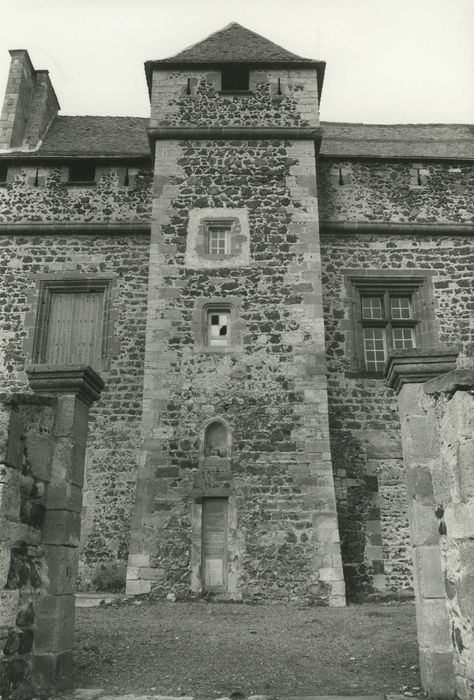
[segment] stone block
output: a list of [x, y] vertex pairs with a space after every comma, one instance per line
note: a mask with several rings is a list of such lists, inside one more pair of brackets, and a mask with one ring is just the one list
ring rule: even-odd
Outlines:
[[38, 694], [42, 697], [49, 697], [56, 694], [55, 691], [70, 687], [73, 667], [72, 658], [72, 651], [69, 650], [61, 653], [38, 653], [32, 655], [32, 674], [34, 686]]
[[23, 427], [21, 418], [17, 410], [11, 404], [0, 402], [0, 463], [16, 469], [21, 469], [23, 463], [24, 445], [22, 438], [23, 432]]
[[7, 581], [11, 557], [10, 552], [10, 547], [8, 544], [0, 543], [0, 590], [4, 588]]
[[431, 599], [440, 598], [444, 600], [445, 594], [444, 577], [441, 566], [441, 555], [439, 546], [436, 545], [416, 547], [414, 551], [414, 564], [416, 568], [416, 579], [419, 589], [420, 595], [425, 599]]
[[47, 567], [47, 578], [48, 580], [47, 593], [51, 595], [66, 595], [73, 594], [75, 590], [76, 584], [78, 564], [78, 552], [77, 548], [52, 545], [45, 545], [45, 560]]
[[35, 653], [60, 652], [71, 650], [73, 646], [75, 614], [75, 600], [73, 595], [54, 596], [46, 595], [40, 598], [36, 606], [36, 626], [34, 646]]
[[414, 415], [408, 415], [401, 425], [402, 442], [404, 458], [408, 465], [415, 463], [418, 464], [437, 456], [434, 450], [434, 439], [432, 434], [428, 427], [426, 416]]
[[411, 542], [413, 546], [422, 545], [439, 545], [439, 522], [436, 517], [434, 511], [434, 504], [429, 504], [416, 500], [412, 500], [409, 506], [408, 511], [411, 538]]
[[45, 481], [49, 481], [51, 469], [53, 446], [53, 440], [48, 436], [43, 436], [29, 431], [26, 438], [26, 445], [31, 474], [36, 478]]
[[46, 510], [59, 510], [64, 509], [78, 513], [82, 513], [82, 495], [83, 493], [81, 488], [65, 481], [54, 481], [49, 483], [46, 489], [45, 500]]
[[149, 566], [150, 558], [150, 554], [137, 553], [139, 554], [129, 554], [129, 565], [132, 567], [145, 567]]
[[455, 691], [455, 680], [453, 662], [453, 655], [451, 650], [443, 652], [420, 648], [419, 650], [420, 672], [422, 687], [428, 693], [430, 698], [441, 700], [447, 700], [454, 697]]
[[0, 465], [0, 516], [8, 520], [15, 522], [19, 522], [20, 513], [21, 493], [20, 489], [21, 483], [21, 474], [19, 470], [5, 465]]
[[410, 501], [413, 497], [428, 505], [432, 504], [434, 500], [433, 491], [433, 487], [431, 471], [428, 465], [408, 464], [407, 467], [406, 476], [407, 496]]
[[0, 590], [0, 627], [4, 627], [9, 628], [14, 626], [18, 610], [19, 598], [19, 590]]
[[434, 652], [446, 652], [451, 651], [452, 647], [447, 610], [445, 599], [440, 599], [417, 599], [416, 612], [417, 631], [418, 643], [421, 648], [427, 648]]
[[474, 438], [459, 442], [457, 449], [457, 463], [456, 468], [460, 490], [460, 494], [461, 500], [465, 502], [474, 498]]
[[47, 510], [45, 514], [42, 530], [42, 540], [44, 544], [51, 544], [62, 545], [72, 547], [78, 547], [80, 539], [81, 519], [81, 514], [66, 510]]
[[139, 578], [146, 580], [163, 580], [165, 575], [164, 569], [158, 568], [144, 567], [139, 568]]
[[127, 580], [126, 585], [126, 595], [132, 595], [130, 596], [145, 594], [149, 593], [151, 590], [151, 585], [150, 581], [138, 580]]

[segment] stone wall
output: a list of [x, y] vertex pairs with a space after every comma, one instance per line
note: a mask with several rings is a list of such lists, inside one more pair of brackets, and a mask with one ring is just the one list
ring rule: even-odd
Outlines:
[[[318, 168], [318, 190], [321, 222], [380, 222], [441, 225], [452, 223], [474, 223], [474, 214], [472, 203], [474, 192], [474, 169], [471, 163], [396, 162], [381, 160], [349, 161], [320, 158]], [[417, 170], [422, 170], [421, 180], [422, 184], [418, 184]], [[339, 184], [342, 175], [343, 184]]]
[[147, 290], [149, 239], [148, 235], [79, 235], [72, 232], [65, 234], [1, 235], [0, 256], [0, 273], [3, 281], [0, 290], [0, 385], [5, 389], [24, 390], [28, 387], [24, 366], [31, 362], [31, 337], [36, 322], [39, 276], [54, 275], [64, 279], [109, 277], [111, 285], [111, 314], [114, 340], [110, 347], [110, 355], [100, 371], [107, 382], [107, 388], [97, 405], [92, 408], [87, 461], [80, 577], [81, 587], [118, 590], [123, 586], [128, 549], [131, 511], [136, 477], [136, 452], [139, 446]]
[[[324, 310], [329, 381], [328, 385], [332, 448], [338, 495], [338, 505], [346, 578], [354, 592], [369, 591], [373, 588], [395, 592], [412, 588], [411, 564], [409, 552], [405, 489], [397, 404], [392, 392], [384, 386], [381, 378], [368, 377], [354, 353], [354, 332], [351, 290], [346, 280], [351, 274], [400, 275], [409, 278], [418, 275], [429, 280], [431, 303], [438, 342], [449, 345], [458, 345], [461, 351], [460, 364], [467, 362], [473, 351], [472, 322], [472, 268], [474, 260], [471, 239], [466, 236], [391, 235], [326, 233], [321, 236]], [[327, 200], [322, 200], [322, 207], [327, 206]]]
[[474, 695], [474, 467], [474, 369], [461, 371], [455, 371], [428, 382], [424, 385], [424, 396], [425, 409], [432, 421], [433, 431], [438, 435], [436, 455], [431, 467], [441, 552], [442, 574], [449, 621], [449, 628], [454, 654], [454, 671], [457, 695], [462, 700], [470, 700]]
[[[190, 67], [187, 71], [155, 69], [153, 76], [151, 107], [152, 112], [150, 125], [155, 127], [178, 126], [206, 127], [213, 126], [286, 126], [293, 127], [318, 126], [318, 96], [317, 73], [315, 68], [297, 69], [277, 69], [263, 68], [250, 71], [250, 94], [219, 94], [221, 87], [221, 70], [197, 70]], [[282, 95], [278, 96], [278, 78]], [[190, 94], [187, 94], [188, 78]]]
[[[199, 506], [201, 498], [216, 495], [229, 498], [229, 595], [238, 598], [303, 598], [337, 605], [344, 602], [328, 433], [323, 321], [322, 316], [313, 143], [309, 142], [262, 141], [172, 142], [157, 142], [156, 181], [160, 186], [153, 212], [144, 397], [144, 451], [140, 465], [136, 516], [132, 538], [128, 586], [130, 592], [156, 591], [184, 596], [203, 587], [200, 569]], [[222, 262], [211, 269], [185, 266], [189, 211], [210, 209], [232, 216], [241, 209], [247, 214], [250, 239], [250, 264], [230, 268]], [[193, 330], [204, 322], [196, 311], [201, 300], [226, 302], [234, 307], [239, 340], [224, 352], [200, 345]], [[204, 427], [215, 417], [222, 417], [231, 432], [231, 454], [226, 468], [215, 470], [201, 458]]]
[[7, 700], [15, 698], [48, 697], [70, 680], [74, 626], [74, 593], [76, 585], [89, 405], [99, 397], [103, 383], [98, 375], [86, 367], [49, 368], [43, 365], [29, 367], [28, 373], [32, 387], [39, 395], [18, 394], [2, 395], [0, 403], [0, 693]]
[[26, 698], [33, 694], [33, 664], [31, 655], [35, 638], [36, 612], [40, 598], [44, 596], [48, 578], [41, 532], [45, 510], [45, 490], [50, 477], [53, 443], [53, 433], [56, 399], [31, 397], [25, 400], [20, 396], [2, 394], [0, 400], [0, 695], [6, 699], [11, 696]]
[[145, 167], [131, 166], [129, 170], [131, 186], [124, 186], [125, 162], [121, 167], [105, 164], [97, 164], [96, 173], [96, 182], [92, 185], [67, 183], [68, 165], [21, 164], [17, 162], [8, 168], [8, 184], [0, 186], [0, 223], [22, 224], [57, 223], [140, 223], [149, 221], [151, 204], [151, 172]]

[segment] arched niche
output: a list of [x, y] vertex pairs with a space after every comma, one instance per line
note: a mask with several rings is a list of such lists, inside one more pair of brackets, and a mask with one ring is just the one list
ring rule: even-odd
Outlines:
[[231, 438], [229, 429], [225, 422], [219, 419], [216, 419], [207, 424], [204, 431], [203, 444], [203, 455], [205, 460], [211, 458], [230, 459]]

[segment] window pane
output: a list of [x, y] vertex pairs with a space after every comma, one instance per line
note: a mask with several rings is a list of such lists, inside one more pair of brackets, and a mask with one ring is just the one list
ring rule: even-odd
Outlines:
[[415, 347], [415, 341], [414, 332], [412, 328], [392, 328], [393, 347], [396, 349], [400, 349], [411, 348]]
[[368, 371], [381, 371], [385, 368], [386, 354], [386, 336], [384, 328], [364, 328], [364, 351], [366, 367]]
[[209, 345], [228, 345], [229, 335], [229, 311], [222, 312], [210, 311], [208, 313], [208, 341]]
[[390, 297], [391, 317], [394, 319], [405, 319], [412, 318], [411, 307], [411, 301], [409, 297]]
[[362, 309], [362, 319], [382, 319], [383, 317], [382, 309], [383, 309], [382, 303], [382, 299], [379, 297], [362, 297], [361, 301]]
[[208, 253], [211, 255], [215, 255], [222, 256], [228, 254], [230, 250], [230, 226], [213, 226], [208, 228]]

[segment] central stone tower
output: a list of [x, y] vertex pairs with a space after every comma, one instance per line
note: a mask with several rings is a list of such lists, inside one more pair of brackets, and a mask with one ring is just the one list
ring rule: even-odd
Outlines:
[[316, 155], [320, 137], [318, 111], [325, 63], [299, 57], [235, 23], [169, 59], [145, 63], [152, 105], [149, 135], [155, 158], [143, 413], [143, 436], [127, 582], [128, 593], [212, 594], [235, 599], [306, 599], [344, 606], [345, 599], [329, 439], [316, 179]]

